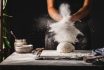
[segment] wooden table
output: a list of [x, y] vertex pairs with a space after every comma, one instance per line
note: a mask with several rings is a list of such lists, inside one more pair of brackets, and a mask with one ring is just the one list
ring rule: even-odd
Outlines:
[[18, 66], [30, 66], [39, 67], [39, 69], [41, 65], [41, 69], [43, 67], [58, 67], [62, 69], [64, 67], [69, 67], [78, 66], [76, 67], [81, 66], [95, 66], [90, 63], [87, 63], [81, 60], [35, 60], [36, 55], [32, 54], [33, 53], [20, 54], [15, 52], [13, 53], [3, 61], [0, 63], [1, 66], [7, 65], [8, 67], [8, 65], [11, 66], [15, 66], [16, 64], [16, 68]]
[[[87, 63], [81, 60], [35, 60], [36, 55], [35, 55], [31, 53], [22, 53], [22, 54], [14, 52], [13, 54], [12, 54], [2, 62], [1, 63], [0, 65], [44, 65], [42, 66], [46, 65], [50, 66], [48, 65], [59, 66], [92, 66], [92, 64], [91, 63]], [[45, 54], [43, 50], [43, 53], [43, 54], [40, 55], [44, 56], [45, 55], [50, 56], [50, 55], [54, 56], [58, 56], [60, 54], [57, 54], [55, 50], [48, 50], [49, 51], [46, 50], [45, 49], [45, 53], [46, 51], [48, 52], [46, 53]], [[78, 53], [79, 51], [75, 51], [74, 53]], [[83, 53], [84, 52], [85, 52], [84, 50], [83, 52], [81, 50], [80, 51], [81, 52]], [[87, 50], [86, 53], [87, 52], [88, 52]]]

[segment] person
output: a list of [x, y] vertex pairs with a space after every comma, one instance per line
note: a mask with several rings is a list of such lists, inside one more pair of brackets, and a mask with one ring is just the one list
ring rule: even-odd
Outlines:
[[[87, 22], [83, 22], [87, 20], [87, 17], [89, 13], [90, 5], [90, 0], [47, 0], [47, 5], [48, 13], [51, 19], [55, 20], [56, 22], [60, 20], [61, 20], [62, 17], [59, 15], [58, 7], [59, 9], [60, 4], [65, 3], [66, 3], [70, 4], [71, 14], [71, 19], [68, 19], [75, 22], [77, 22], [75, 24], [77, 28], [78, 26], [78, 29], [82, 31], [85, 35], [88, 40], [86, 41], [90, 42], [88, 41], [90, 36], [89, 31], [90, 31], [88, 25], [88, 23]], [[53, 37], [52, 34], [48, 33], [50, 34], [46, 34], [46, 42], [45, 47], [48, 49], [53, 49], [51, 48], [56, 49], [56, 46], [58, 44], [54, 42], [52, 38]], [[79, 47], [78, 48], [76, 47], [78, 49], [89, 49], [89, 44], [91, 43], [87, 43], [86, 48], [84, 45], [86, 44], [82, 45], [82, 48], [79, 48], [80, 45], [81, 47], [81, 43], [75, 45]]]

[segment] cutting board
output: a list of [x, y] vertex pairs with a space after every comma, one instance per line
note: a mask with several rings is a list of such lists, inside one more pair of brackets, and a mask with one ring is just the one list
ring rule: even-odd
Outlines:
[[77, 58], [87, 56], [93, 56], [93, 55], [90, 50], [76, 50], [72, 52], [68, 53], [60, 53], [55, 50], [43, 50], [40, 56], [40, 57], [45, 58], [53, 58], [57, 59], [62, 58]]

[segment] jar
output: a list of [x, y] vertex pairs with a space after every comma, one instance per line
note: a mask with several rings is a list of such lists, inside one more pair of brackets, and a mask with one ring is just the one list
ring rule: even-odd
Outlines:
[[14, 46], [15, 47], [19, 47], [23, 45], [26, 45], [27, 44], [26, 39], [15, 39]]

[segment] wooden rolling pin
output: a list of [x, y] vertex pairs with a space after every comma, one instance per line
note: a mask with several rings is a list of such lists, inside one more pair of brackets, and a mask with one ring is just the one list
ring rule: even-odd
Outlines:
[[43, 48], [37, 48], [31, 52], [34, 53], [32, 54], [39, 55], [40, 57], [41, 52], [45, 49]]
[[95, 60], [100, 59], [104, 59], [104, 56], [98, 55], [100, 56], [87, 56], [83, 57], [83, 60], [86, 62], [90, 63], [94, 61]]

